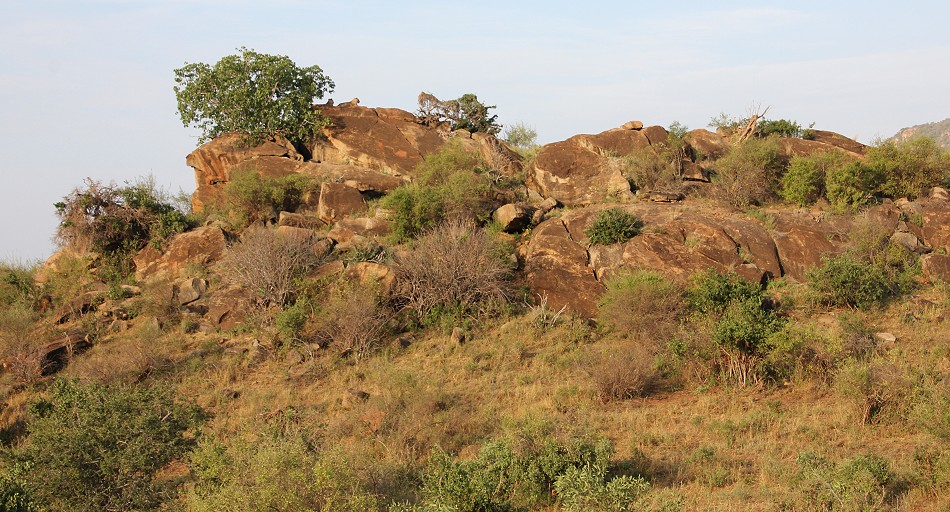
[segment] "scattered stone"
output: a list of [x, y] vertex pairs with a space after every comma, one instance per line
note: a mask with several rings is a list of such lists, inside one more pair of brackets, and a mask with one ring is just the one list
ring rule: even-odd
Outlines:
[[943, 201], [950, 201], [950, 193], [948, 193], [947, 189], [940, 187], [935, 187], [931, 190], [930, 197], [932, 200]]
[[683, 199], [683, 195], [679, 193], [675, 193], [656, 191], [652, 191], [648, 193], [647, 197], [650, 201], [657, 202], [665, 202], [667, 203], [680, 201]]
[[221, 228], [214, 226], [205, 226], [183, 233], [179, 234], [172, 238], [163, 253], [149, 244], [133, 258], [136, 269], [136, 278], [141, 281], [164, 277], [173, 279], [179, 277], [184, 269], [189, 266], [207, 267], [224, 257], [228, 243], [228, 235]]
[[921, 257], [921, 267], [924, 275], [928, 277], [931, 281], [937, 280], [945, 282], [950, 282], [950, 255], [944, 254], [931, 253]]
[[278, 213], [278, 226], [286, 226], [298, 228], [306, 228], [312, 230], [316, 230], [321, 228], [326, 225], [319, 217], [306, 214], [283, 211]]
[[450, 340], [452, 344], [463, 345], [466, 341], [466, 334], [464, 330], [459, 327], [454, 327], [451, 333]]
[[874, 338], [880, 343], [886, 346], [892, 346], [897, 342], [897, 338], [894, 334], [887, 332], [878, 332], [874, 334]]
[[305, 361], [305, 357], [302, 353], [297, 350], [290, 350], [285, 357], [284, 360], [285, 365], [292, 366], [300, 364]]
[[897, 231], [890, 238], [891, 243], [903, 247], [912, 252], [919, 254], [925, 254], [931, 252], [931, 249], [922, 244], [917, 236], [910, 232], [905, 232]]
[[173, 300], [180, 305], [186, 305], [200, 299], [205, 293], [207, 289], [207, 281], [200, 278], [193, 278], [180, 281], [173, 286]]

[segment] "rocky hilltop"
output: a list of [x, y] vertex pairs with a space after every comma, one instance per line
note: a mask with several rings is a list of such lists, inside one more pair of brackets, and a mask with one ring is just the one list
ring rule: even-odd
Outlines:
[[897, 143], [908, 141], [920, 137], [928, 137], [934, 139], [941, 148], [950, 149], [950, 119], [946, 119], [938, 122], [927, 123], [901, 129], [899, 132], [889, 139]]

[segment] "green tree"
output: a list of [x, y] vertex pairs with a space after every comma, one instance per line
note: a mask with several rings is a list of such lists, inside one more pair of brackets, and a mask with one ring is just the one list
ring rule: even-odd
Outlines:
[[174, 459], [185, 454], [190, 443], [183, 433], [197, 423], [199, 412], [197, 408], [177, 403], [169, 392], [153, 388], [109, 388], [98, 385], [84, 385], [60, 379], [53, 384], [49, 398], [31, 406], [32, 417], [27, 425], [29, 437], [22, 457], [28, 468], [27, 480], [30, 493], [48, 511], [127, 511], [153, 508], [161, 502], [167, 490], [155, 481], [156, 472]]
[[313, 101], [334, 90], [334, 82], [317, 66], [300, 68], [287, 57], [259, 53], [242, 47], [239, 54], [226, 56], [212, 66], [204, 63], [189, 63], [175, 70], [175, 89], [178, 105], [178, 112], [184, 125], [202, 129], [202, 143], [226, 132], [244, 133], [253, 141], [259, 141], [279, 134], [298, 144], [311, 138], [317, 128], [326, 125], [328, 121], [313, 108]]

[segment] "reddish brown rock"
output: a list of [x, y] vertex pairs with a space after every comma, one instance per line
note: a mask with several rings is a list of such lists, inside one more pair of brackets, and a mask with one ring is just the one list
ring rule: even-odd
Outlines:
[[493, 212], [492, 216], [493, 220], [501, 226], [502, 230], [508, 233], [514, 233], [522, 231], [529, 226], [532, 220], [533, 209], [522, 205], [510, 203], [500, 207]]
[[255, 168], [259, 167], [264, 173], [292, 172], [303, 160], [302, 156], [284, 141], [268, 141], [255, 146], [248, 146], [242, 135], [232, 133], [220, 136], [200, 146], [186, 157], [186, 164], [194, 168], [196, 183], [196, 190], [192, 198], [192, 208], [196, 211], [201, 211], [206, 204], [210, 204], [219, 199], [223, 185], [230, 181], [232, 171], [240, 164]]
[[319, 203], [317, 210], [317, 214], [324, 222], [331, 224], [336, 221], [352, 214], [364, 211], [366, 208], [365, 200], [358, 190], [354, 188], [343, 184], [330, 182], [321, 184]]
[[636, 120], [630, 121], [621, 125], [620, 129], [625, 130], [641, 130], [644, 126], [643, 122]]
[[544, 145], [526, 174], [529, 188], [546, 198], [552, 198], [566, 206], [586, 206], [608, 200], [631, 200], [633, 196], [628, 182], [619, 163], [604, 154], [621, 154], [615, 149], [638, 146], [637, 137], [643, 137], [640, 132], [615, 130], [592, 136], [577, 136], [565, 141]]
[[282, 227], [286, 226], [289, 227], [304, 228], [313, 230], [321, 228], [326, 225], [320, 218], [314, 215], [304, 214], [291, 212], [281, 211], [278, 216], [278, 226]]
[[780, 149], [786, 157], [801, 156], [808, 156], [820, 152], [837, 151], [841, 151], [853, 157], [858, 158], [861, 154], [845, 150], [837, 146], [815, 140], [806, 140], [798, 138], [779, 138]]
[[510, 177], [519, 176], [523, 169], [523, 160], [521, 156], [496, 137], [492, 135], [480, 132], [476, 132], [471, 135], [472, 139], [478, 143], [478, 151], [487, 164], [493, 169], [505, 176]]
[[327, 233], [327, 237], [339, 243], [348, 243], [354, 236], [369, 237], [380, 237], [387, 236], [390, 232], [390, 226], [388, 221], [378, 218], [356, 218], [352, 219], [342, 219]]
[[527, 283], [533, 295], [546, 297], [548, 306], [556, 311], [565, 305], [576, 314], [592, 319], [597, 313], [597, 301], [604, 289], [587, 266], [587, 254], [585, 249], [572, 240], [563, 223], [558, 219], [552, 219], [541, 224], [534, 231], [526, 252], [525, 270]]
[[228, 236], [220, 227], [206, 226], [187, 232], [178, 234], [169, 241], [164, 251], [160, 251], [150, 245], [140, 251], [133, 259], [136, 269], [136, 278], [140, 280], [147, 280], [155, 278], [177, 278], [185, 267], [189, 265], [208, 266], [219, 260], [224, 256], [228, 243]]
[[580, 135], [567, 139], [602, 156], [620, 156], [627, 155], [637, 150], [649, 147], [650, 141], [644, 133], [640, 131], [616, 130], [610, 130], [594, 135]]
[[921, 231], [921, 237], [926, 245], [935, 251], [950, 252], [950, 202], [938, 200], [928, 200], [919, 214], [923, 224]]
[[392, 285], [394, 278], [394, 274], [391, 268], [385, 265], [374, 262], [357, 262], [346, 267], [344, 274], [348, 279], [375, 286], [383, 297], [388, 297], [392, 289]]
[[848, 226], [830, 222], [821, 222], [808, 215], [789, 213], [778, 213], [776, 217], [773, 239], [778, 252], [784, 274], [800, 281], [805, 279], [807, 270], [820, 265], [823, 257], [840, 254], [846, 247]]
[[253, 295], [248, 289], [238, 286], [229, 286], [229, 287], [217, 290], [205, 297], [191, 304], [192, 309], [205, 311], [204, 316], [213, 326], [223, 330], [232, 329], [244, 323], [254, 301]]
[[641, 133], [645, 135], [651, 144], [659, 144], [666, 143], [668, 139], [668, 132], [663, 126], [650, 126], [643, 129]]
[[921, 257], [921, 264], [923, 273], [932, 281], [940, 281], [946, 283], [950, 283], [950, 255], [946, 254], [931, 253]]
[[698, 153], [701, 159], [717, 159], [725, 155], [730, 146], [728, 140], [720, 134], [714, 133], [704, 129], [698, 129], [688, 132], [685, 138], [687, 143]]
[[867, 148], [865, 145], [847, 137], [837, 133], [829, 131], [809, 129], [811, 136], [811, 140], [819, 142], [840, 148], [848, 152], [860, 155], [864, 155]]
[[365, 193], [383, 194], [408, 183], [407, 178], [392, 175], [362, 167], [352, 165], [311, 162], [307, 162], [299, 167], [298, 172], [309, 175], [324, 181], [342, 183]]

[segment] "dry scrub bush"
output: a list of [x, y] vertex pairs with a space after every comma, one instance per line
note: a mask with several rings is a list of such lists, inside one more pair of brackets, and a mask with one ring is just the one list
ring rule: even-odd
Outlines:
[[395, 265], [395, 289], [398, 296], [407, 308], [415, 312], [423, 321], [432, 320], [433, 314], [453, 312], [461, 315], [486, 313], [490, 307], [506, 300], [506, 282], [510, 273], [509, 266], [503, 257], [498, 243], [472, 222], [463, 220], [453, 220], [444, 223], [420, 238], [413, 249], [398, 256]]
[[737, 207], [744, 207], [762, 202], [771, 197], [773, 191], [776, 187], [781, 168], [780, 154], [778, 144], [772, 139], [754, 139], [731, 148], [727, 154], [716, 162], [714, 183], [716, 194], [722, 199]]
[[38, 316], [32, 309], [22, 304], [15, 303], [7, 307], [0, 309], [0, 356], [6, 369], [17, 382], [30, 383], [40, 375], [40, 352], [41, 346], [45, 340], [37, 330], [35, 322]]
[[660, 378], [660, 374], [656, 367], [654, 354], [647, 344], [635, 342], [628, 342], [618, 346], [604, 348], [598, 353], [593, 356], [590, 370], [597, 395], [601, 401], [606, 402], [636, 398], [646, 395], [657, 385]]
[[320, 308], [317, 320], [316, 338], [321, 345], [331, 345], [344, 352], [349, 353], [357, 359], [363, 358], [380, 345], [388, 331], [391, 314], [374, 287], [357, 283], [342, 283], [330, 291]]
[[613, 332], [625, 337], [638, 338], [653, 341], [668, 339], [674, 332], [679, 318], [685, 307], [683, 292], [673, 283], [658, 273], [650, 271], [637, 271], [610, 279], [607, 283], [607, 290], [599, 304], [598, 320], [601, 325]]
[[324, 261], [325, 256], [317, 251], [314, 246], [314, 237], [283, 235], [274, 230], [258, 227], [247, 229], [241, 236], [241, 240], [230, 248], [221, 268], [229, 278], [253, 291], [258, 297], [259, 304], [263, 306], [274, 305], [282, 307], [289, 303], [295, 294], [297, 281]]
[[903, 416], [907, 411], [911, 386], [904, 372], [895, 364], [884, 361], [863, 361], [852, 359], [839, 368], [835, 380], [836, 389], [847, 399], [853, 402], [859, 410], [862, 424], [870, 424], [885, 419], [893, 419]]

